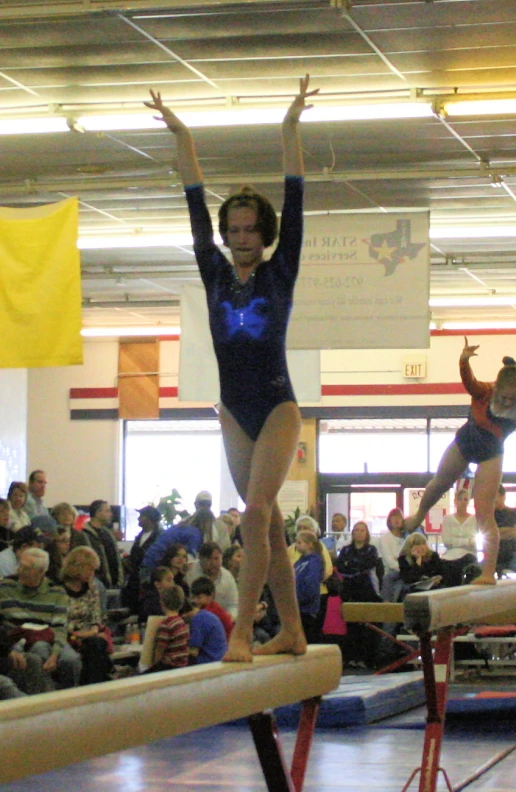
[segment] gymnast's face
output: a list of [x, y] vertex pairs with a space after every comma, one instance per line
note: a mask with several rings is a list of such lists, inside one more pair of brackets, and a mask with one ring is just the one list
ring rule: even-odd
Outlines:
[[493, 394], [491, 407], [492, 411], [496, 416], [506, 418], [512, 420], [516, 420], [516, 388], [510, 386], [496, 387]]
[[260, 232], [256, 229], [257, 215], [255, 210], [250, 207], [242, 206], [230, 209], [228, 215], [227, 244], [231, 252], [233, 260], [235, 266], [246, 269], [254, 269], [262, 260], [264, 247]]

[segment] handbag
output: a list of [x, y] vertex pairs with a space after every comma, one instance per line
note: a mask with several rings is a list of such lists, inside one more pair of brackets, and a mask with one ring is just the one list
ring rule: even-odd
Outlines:
[[53, 629], [47, 625], [36, 625], [32, 626], [22, 625], [14, 628], [9, 633], [9, 637], [14, 643], [18, 643], [21, 639], [25, 639], [25, 650], [29, 650], [36, 642], [42, 641], [53, 645], [55, 636]]

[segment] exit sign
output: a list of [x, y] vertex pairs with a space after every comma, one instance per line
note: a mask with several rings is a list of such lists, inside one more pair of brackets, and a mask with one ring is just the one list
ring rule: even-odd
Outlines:
[[427, 374], [427, 365], [426, 356], [419, 356], [417, 357], [404, 358], [402, 365], [402, 373], [405, 378], [426, 378]]

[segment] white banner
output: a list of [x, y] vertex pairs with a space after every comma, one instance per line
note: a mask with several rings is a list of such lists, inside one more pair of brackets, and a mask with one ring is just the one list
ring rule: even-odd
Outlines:
[[288, 347], [292, 349], [405, 349], [429, 347], [429, 212], [402, 214], [329, 215], [305, 218], [305, 227], [301, 269], [296, 287], [293, 312], [288, 335]]
[[[218, 370], [209, 328], [207, 305], [203, 284], [186, 284], [181, 295], [181, 331], [178, 396], [180, 401], [217, 403], [220, 399]], [[297, 399], [303, 402], [321, 402], [320, 351], [311, 349], [310, 351], [295, 350], [287, 352], [287, 360], [289, 371]]]

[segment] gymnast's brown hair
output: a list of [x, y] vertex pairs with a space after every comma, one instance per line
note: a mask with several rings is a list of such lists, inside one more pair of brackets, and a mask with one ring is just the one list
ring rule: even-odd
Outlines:
[[260, 234], [264, 247], [268, 247], [273, 244], [278, 232], [278, 225], [276, 213], [269, 199], [259, 193], [252, 186], [243, 186], [238, 192], [228, 197], [219, 209], [219, 231], [224, 244], [227, 245], [228, 218], [229, 210], [235, 208], [248, 207], [254, 210], [257, 216], [256, 228]]

